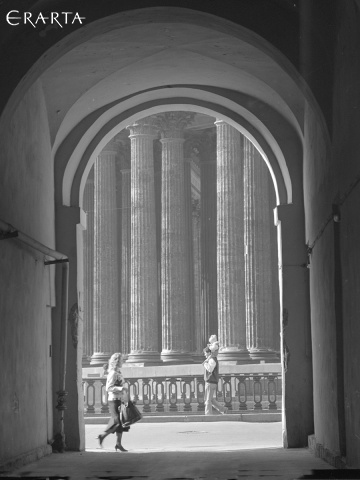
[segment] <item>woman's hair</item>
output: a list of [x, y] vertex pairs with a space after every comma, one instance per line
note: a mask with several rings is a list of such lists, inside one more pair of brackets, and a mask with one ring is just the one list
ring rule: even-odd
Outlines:
[[110, 358], [108, 364], [108, 370], [114, 370], [120, 363], [121, 365], [122, 354], [120, 353], [114, 353]]

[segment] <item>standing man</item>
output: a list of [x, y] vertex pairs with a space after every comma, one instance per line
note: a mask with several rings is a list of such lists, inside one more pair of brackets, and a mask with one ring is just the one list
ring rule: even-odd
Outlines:
[[227, 413], [228, 409], [227, 407], [221, 405], [214, 397], [216, 390], [219, 378], [219, 365], [217, 360], [218, 350], [212, 353], [207, 346], [203, 351], [206, 359], [203, 363], [204, 367], [205, 393], [204, 402], [205, 400], [205, 415], [212, 415], [212, 406], [217, 409], [220, 413], [225, 414]]

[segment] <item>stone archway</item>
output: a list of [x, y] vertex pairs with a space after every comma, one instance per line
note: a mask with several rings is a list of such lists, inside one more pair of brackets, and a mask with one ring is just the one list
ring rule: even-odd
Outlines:
[[[288, 312], [291, 311], [304, 318], [308, 307], [308, 291], [306, 263], [306, 251], [302, 243], [302, 236], [301, 231], [304, 220], [304, 212], [300, 201], [298, 205], [289, 202], [281, 204], [280, 195], [277, 218], [280, 242], [279, 261], [281, 266], [283, 285], [282, 291], [281, 306], [283, 310], [283, 333], [286, 332], [283, 339], [282, 358], [284, 369], [284, 446], [298, 446], [302, 438], [307, 438], [307, 432], [300, 429], [307, 428], [303, 422], [301, 427], [295, 422], [299, 411], [299, 401], [304, 409], [301, 416], [308, 415], [308, 422], [312, 423], [311, 409], [308, 404], [305, 408], [307, 396], [311, 397], [311, 365], [301, 353], [290, 349], [298, 358], [296, 364], [290, 363], [289, 354], [290, 350], [289, 343], [302, 337], [305, 345], [307, 341], [305, 337], [308, 332], [302, 330], [302, 325], [294, 320], [291, 326], [293, 331], [289, 332], [288, 323]], [[215, 111], [213, 105], [205, 107], [194, 102], [186, 104], [183, 98], [181, 104], [175, 104], [171, 103], [155, 105], [149, 108], [149, 104], [140, 105], [136, 112], [129, 116], [129, 110], [117, 116], [99, 129], [97, 134], [89, 136], [91, 146], [80, 148], [84, 153], [83, 159], [77, 158], [77, 170], [73, 169], [73, 173], [69, 197], [73, 200], [70, 207], [60, 207], [65, 212], [81, 208], [82, 189], [81, 184], [96, 153], [107, 140], [127, 125], [137, 116], [144, 116], [165, 110], [193, 110], [199, 108], [221, 118], [223, 109], [219, 105]], [[289, 177], [284, 181], [280, 167], [272, 169], [280, 187], [276, 189], [284, 193], [294, 192], [296, 196], [303, 191], [300, 185], [295, 184], [301, 180], [301, 145], [296, 140], [296, 134], [289, 138], [289, 130], [287, 134], [288, 143], [280, 144], [279, 149], [287, 154], [283, 158], [289, 157], [299, 160], [293, 165], [289, 162]], [[256, 139], [258, 145], [264, 145], [266, 150], [277, 159], [259, 131], [253, 129], [255, 136], [251, 135], [244, 127], [244, 122], [251, 127], [243, 118], [241, 125], [235, 112], [229, 111], [225, 118], [243, 132]], [[303, 377], [302, 383], [309, 382], [307, 391], [302, 393], [296, 388]], [[293, 415], [291, 411], [293, 406], [297, 413]], [[63, 183], [62, 194], [66, 191]], [[308, 369], [303, 368], [306, 361]], [[294, 183], [290, 176], [294, 174]], [[277, 143], [274, 136], [272, 142]], [[293, 371], [289, 373], [290, 366]], [[281, 198], [286, 201], [286, 196]], [[58, 231], [63, 231], [62, 226]]]
[[[56, 69], [55, 60], [66, 59], [66, 55], [92, 39], [116, 30], [132, 36], [146, 24], [149, 39], [160, 23], [170, 51], [173, 37], [166, 32], [166, 23], [171, 22], [180, 38], [182, 26], [186, 28], [186, 36], [194, 39], [201, 28], [203, 33], [202, 42], [208, 34], [210, 39], [201, 54], [179, 52], [179, 62], [174, 64], [173, 52], [154, 54], [153, 64], [141, 64], [139, 70], [130, 74], [149, 81], [150, 87], [146, 82], [133, 84], [134, 89], [114, 90], [119, 84], [119, 74], [114, 71], [84, 91], [74, 91], [69, 105], [61, 104], [65, 112], [60, 109], [57, 121], [54, 103], [49, 110], [55, 167], [56, 236], [58, 249], [68, 254], [72, 265], [70, 280], [70, 307], [78, 302], [78, 274], [81, 270], [76, 251], [77, 233], [81, 227], [80, 192], [83, 175], [91, 159], [112, 134], [121, 121], [127, 122], [132, 116], [166, 104], [191, 105], [209, 109], [241, 128], [245, 128], [265, 153], [277, 182], [279, 196], [278, 219], [281, 224], [281, 252], [283, 279], [283, 330], [285, 334], [283, 354], [285, 391], [284, 406], [284, 446], [306, 446], [308, 433], [312, 433], [311, 368], [309, 337], [309, 314], [307, 256], [305, 245], [302, 173], [302, 120], [304, 99], [308, 96], [300, 89], [301, 79], [288, 60], [268, 42], [243, 27], [205, 13], [185, 9], [158, 8], [134, 10], [130, 13], [116, 13], [89, 26], [85, 37], [79, 32], [47, 45], [47, 51], [29, 71], [8, 104], [9, 115], [16, 104], [16, 100], [41, 73], [44, 87], [55, 86]], [[71, 449], [83, 448], [81, 369], [81, 349], [69, 350], [69, 382], [72, 401], [66, 414], [68, 444]], [[219, 63], [222, 54], [241, 64], [242, 69], [234, 67], [225, 79]], [[214, 40], [220, 48], [216, 60], [209, 53], [214, 50]], [[175, 89], [187, 87], [187, 96], [178, 94], [174, 96]], [[102, 98], [87, 112], [92, 97]], [[151, 69], [159, 69], [158, 76], [146, 77]], [[195, 65], [205, 58], [210, 59], [203, 63], [201, 73]], [[62, 88], [66, 89], [73, 79], [68, 77]], [[187, 68], [179, 75], [180, 68], [186, 64]], [[246, 65], [240, 61], [245, 58], [250, 59]], [[161, 71], [161, 63], [169, 65]], [[116, 114], [110, 109], [120, 107]], [[219, 37], [228, 35], [226, 42]], [[58, 98], [65, 92], [60, 88]], [[113, 39], [114, 45], [119, 41], [118, 37]], [[77, 69], [72, 65], [74, 77]], [[153, 97], [151, 91], [161, 95]], [[132, 52], [133, 43], [127, 50]], [[195, 92], [200, 99], [194, 100]], [[55, 370], [58, 359], [54, 358]], [[252, 114], [245, 116], [246, 110]], [[210, 93], [212, 98], [204, 97]]]

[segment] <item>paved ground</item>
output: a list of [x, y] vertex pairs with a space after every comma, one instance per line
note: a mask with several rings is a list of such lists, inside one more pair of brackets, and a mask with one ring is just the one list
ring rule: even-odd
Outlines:
[[[251, 424], [243, 422], [201, 422], [159, 423], [149, 424], [140, 422], [136, 425], [132, 426], [129, 432], [123, 434], [123, 445], [131, 452], [141, 453], [152, 452], [168, 452], [175, 451], [179, 452], [220, 451], [232, 451], [243, 449], [281, 447], [281, 423], [277, 422], [268, 424], [256, 423]], [[103, 425], [86, 425], [86, 445], [87, 451], [99, 452], [97, 435], [102, 432]], [[115, 441], [115, 435], [108, 435], [103, 444], [103, 450], [107, 452], [114, 450]]]
[[[290, 480], [302, 478], [320, 478], [312, 476], [304, 477], [304, 475], [312, 475], [312, 470], [334, 472], [331, 466], [314, 456], [306, 449], [292, 449], [286, 450], [281, 447], [281, 423], [266, 423], [220, 422], [165, 423], [161, 424], [141, 423], [134, 426], [124, 436], [123, 444], [129, 451], [125, 453], [114, 452], [115, 436], [111, 435], [105, 439], [103, 450], [98, 447], [96, 437], [102, 431], [103, 425], [86, 425], [86, 435], [87, 447], [86, 452], [71, 452], [63, 454], [53, 454], [33, 464], [28, 465], [12, 473], [10, 476], [61, 479], [70, 478], [76, 480], [89, 479], [123, 480], [127, 479], [168, 480], [218, 480], [275, 479]], [[321, 476], [322, 478], [338, 478], [334, 476]]]

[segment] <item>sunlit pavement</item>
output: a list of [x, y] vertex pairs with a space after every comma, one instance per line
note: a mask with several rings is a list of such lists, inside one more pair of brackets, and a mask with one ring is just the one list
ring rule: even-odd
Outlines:
[[86, 425], [86, 452], [71, 452], [51, 455], [12, 473], [11, 476], [46, 478], [99, 479], [123, 480], [127, 479], [168, 480], [192, 480], [285, 479], [298, 479], [312, 474], [312, 470], [331, 470], [331, 466], [314, 456], [306, 449], [283, 449], [281, 438], [281, 422], [267, 423], [220, 422], [142, 423], [132, 426], [129, 432], [123, 434], [123, 446], [129, 450], [125, 453], [114, 452], [115, 435], [110, 435], [104, 440], [103, 448], [99, 447], [96, 437], [103, 429], [104, 425]]
[[[169, 423], [159, 423], [153, 424], [140, 422], [136, 425], [132, 426], [129, 432], [123, 434], [123, 444], [130, 452], [142, 452], [201, 451], [205, 452], [212, 451], [232, 451], [242, 449], [282, 447], [281, 432], [281, 422], [264, 424], [258, 423], [233, 422]], [[86, 451], [98, 451], [98, 442], [96, 438], [105, 426], [101, 425], [86, 425]], [[115, 435], [108, 435], [103, 444], [103, 450], [106, 452], [114, 450], [115, 440]]]

